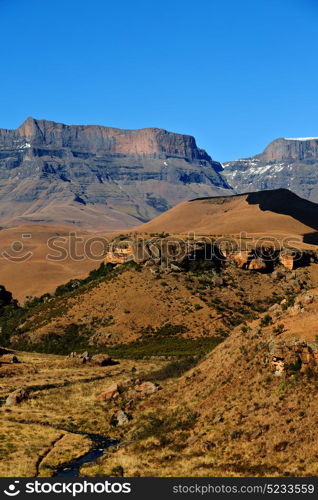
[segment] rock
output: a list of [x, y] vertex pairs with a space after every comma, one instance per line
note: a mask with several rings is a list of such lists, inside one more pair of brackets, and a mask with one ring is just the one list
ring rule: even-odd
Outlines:
[[273, 279], [278, 280], [280, 280], [284, 278], [285, 277], [285, 273], [281, 271], [277, 270], [274, 270], [271, 274]]
[[281, 308], [280, 304], [274, 303], [276, 304], [274, 304], [270, 307], [269, 307], [268, 311], [275, 311], [273, 312], [281, 310]]
[[180, 272], [183, 270], [180, 267], [172, 263], [170, 265], [171, 270], [176, 272]]
[[304, 308], [298, 303], [293, 306], [289, 307], [288, 310], [292, 316], [294, 316], [304, 312]]
[[130, 401], [134, 401], [142, 399], [142, 396], [140, 392], [139, 393], [135, 390], [134, 389], [130, 389], [125, 395], [125, 398]]
[[263, 260], [259, 258], [256, 258], [251, 260], [248, 266], [248, 269], [251, 270], [261, 271], [266, 269], [266, 264]]
[[5, 354], [0, 358], [0, 362], [7, 363], [19, 363], [19, 361], [16, 355], [12, 354]]
[[96, 354], [91, 357], [91, 363], [92, 363], [99, 366], [109, 366], [114, 364], [114, 362], [110, 356], [106, 354]]
[[293, 270], [294, 268], [294, 258], [292, 255], [280, 254], [279, 259], [280, 262], [285, 268], [289, 270]]
[[129, 389], [136, 385], [138, 385], [142, 382], [138, 379], [134, 378], [130, 378], [126, 379], [122, 382], [120, 384], [121, 389], [124, 391]]
[[227, 258], [230, 262], [232, 259], [237, 266], [237, 267], [242, 268], [247, 268], [251, 259], [252, 259], [252, 252], [248, 250], [243, 250], [241, 251], [236, 251], [228, 255]]
[[120, 409], [121, 410], [118, 410], [112, 415], [110, 423], [114, 426], [122, 426], [127, 424], [131, 418], [126, 412]]
[[98, 400], [102, 401], [106, 401], [108, 400], [117, 398], [119, 395], [119, 388], [117, 384], [115, 383], [110, 386], [103, 392], [98, 395], [97, 398]]
[[21, 388], [17, 390], [13, 392], [7, 397], [6, 402], [5, 404], [9, 406], [10, 405], [16, 405], [29, 398], [29, 393], [27, 389]]
[[144, 382], [139, 385], [136, 385], [135, 387], [135, 391], [141, 395], [142, 397], [146, 397], [151, 395], [155, 393], [162, 388], [158, 385], [151, 382]]

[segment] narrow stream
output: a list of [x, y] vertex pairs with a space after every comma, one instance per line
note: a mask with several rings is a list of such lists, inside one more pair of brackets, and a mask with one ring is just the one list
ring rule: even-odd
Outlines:
[[88, 438], [92, 441], [93, 445], [90, 451], [79, 457], [67, 463], [65, 463], [55, 469], [52, 477], [78, 477], [80, 473], [80, 468], [85, 464], [94, 462], [103, 455], [105, 450], [110, 447], [116, 445], [119, 441], [114, 439], [108, 438], [98, 434], [83, 433], [79, 433], [75, 432], [76, 434], [80, 434]]
[[[103, 455], [106, 449], [119, 443], [119, 440], [106, 437], [100, 434], [80, 432], [82, 431], [71, 430], [47, 423], [30, 420], [20, 420], [19, 423], [28, 424], [41, 425], [45, 427], [49, 427], [69, 433], [74, 434], [81, 435], [91, 440], [92, 446], [88, 452], [73, 460], [64, 463], [59, 466], [55, 467], [52, 477], [79, 477], [81, 467], [85, 464], [94, 462]], [[0, 398], [0, 406], [6, 402], [6, 398]]]

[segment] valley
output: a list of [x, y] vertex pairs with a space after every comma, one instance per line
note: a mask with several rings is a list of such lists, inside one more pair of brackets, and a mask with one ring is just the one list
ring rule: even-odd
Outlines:
[[[18, 305], [7, 292], [2, 291], [0, 322], [0, 381], [1, 447], [0, 474], [9, 477], [14, 475], [43, 477], [76, 475], [121, 477], [142, 476], [315, 476], [315, 419], [318, 349], [315, 327], [318, 292], [318, 257], [315, 245], [300, 243], [294, 251], [267, 242], [261, 253], [253, 238], [245, 240], [246, 249], [235, 248], [236, 239], [225, 239], [226, 245], [220, 246], [220, 237], [210, 235], [182, 238], [178, 235], [129, 233], [114, 236], [105, 252], [103, 262], [84, 275], [57, 286], [54, 292], [31, 298]], [[295, 220], [285, 229], [299, 235], [313, 229]]]

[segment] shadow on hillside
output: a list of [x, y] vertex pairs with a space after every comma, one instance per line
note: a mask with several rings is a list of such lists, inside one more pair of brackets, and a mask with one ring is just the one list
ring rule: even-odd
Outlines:
[[318, 245], [318, 232], [312, 232], [314, 233], [309, 233], [303, 236], [303, 242], [309, 244], [314, 245]]
[[256, 205], [263, 211], [271, 211], [280, 214], [292, 217], [303, 224], [316, 230], [311, 233], [304, 236], [304, 242], [314, 244], [318, 244], [318, 204], [309, 201], [301, 198], [292, 192], [286, 189], [278, 189], [276, 190], [272, 190], [256, 192], [248, 194], [246, 200], [249, 204]]

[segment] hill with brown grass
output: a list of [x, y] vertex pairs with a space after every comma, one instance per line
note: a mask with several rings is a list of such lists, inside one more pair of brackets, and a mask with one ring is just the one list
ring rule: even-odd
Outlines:
[[242, 326], [234, 328], [228, 338], [211, 352], [195, 367], [175, 382], [170, 380], [159, 394], [140, 404], [129, 427], [129, 432], [121, 448], [86, 468], [82, 472], [94, 476], [97, 472], [107, 474], [119, 466], [127, 476], [137, 475], [140, 470], [144, 476], [218, 477], [257, 476], [317, 476], [316, 447], [318, 437], [316, 408], [318, 401], [318, 368], [317, 364], [318, 346], [315, 325], [317, 321], [317, 288], [287, 300], [279, 301], [257, 319]]
[[[83, 277], [92, 269], [96, 267], [103, 256], [103, 252], [100, 259], [89, 259], [84, 249], [85, 243], [92, 238], [93, 234], [78, 230], [73, 236], [68, 228], [57, 226], [27, 225], [0, 230], [0, 283], [13, 292], [15, 298], [23, 302], [27, 296], [39, 296], [45, 293], [54, 292], [55, 288], [72, 278]], [[74, 236], [79, 240], [75, 249]], [[95, 250], [101, 251], [101, 248]]]
[[235, 235], [245, 232], [251, 235], [269, 235], [279, 237], [293, 236], [309, 242], [316, 242], [316, 233], [318, 229], [318, 205], [303, 199], [286, 189], [277, 189], [224, 197], [201, 198], [182, 203], [164, 213], [153, 220], [139, 227], [138, 230], [149, 233], [167, 231], [165, 232], [181, 234], [191, 232], [199, 234], [224, 235]]

